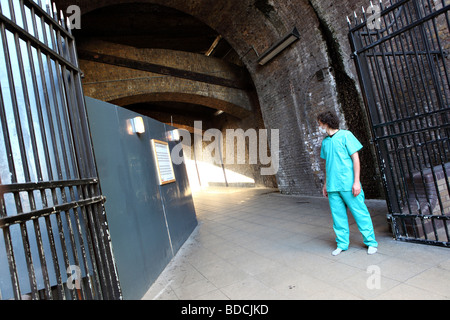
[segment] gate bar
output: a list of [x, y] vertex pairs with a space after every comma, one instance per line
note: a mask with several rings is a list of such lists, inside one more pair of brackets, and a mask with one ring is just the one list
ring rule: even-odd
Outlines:
[[89, 199], [74, 201], [59, 205], [47, 208], [31, 211], [26, 213], [22, 213], [17, 215], [5, 217], [0, 220], [0, 227], [10, 226], [11, 225], [25, 222], [32, 219], [35, 219], [64, 211], [65, 212], [69, 210], [98, 203], [103, 203], [105, 199], [103, 196], [97, 196]]

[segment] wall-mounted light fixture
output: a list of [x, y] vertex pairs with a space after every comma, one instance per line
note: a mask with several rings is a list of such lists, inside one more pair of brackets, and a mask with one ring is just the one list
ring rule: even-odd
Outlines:
[[167, 131], [166, 133], [166, 137], [168, 141], [180, 141], [180, 133], [178, 129], [173, 129], [175, 130]]
[[144, 121], [142, 117], [136, 117], [130, 120], [133, 134], [134, 133], [141, 134], [145, 132], [145, 128]]
[[259, 65], [264, 65], [272, 59], [290, 45], [299, 39], [300, 37], [299, 33], [296, 27], [294, 27], [294, 29], [280, 40], [273, 45], [260, 56], [257, 61]]

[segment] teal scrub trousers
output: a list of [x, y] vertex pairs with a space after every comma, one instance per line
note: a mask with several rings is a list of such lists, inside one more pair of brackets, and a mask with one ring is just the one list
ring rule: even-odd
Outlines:
[[350, 235], [347, 213], [347, 207], [349, 208], [357, 224], [358, 228], [362, 235], [364, 244], [371, 247], [377, 247], [378, 243], [376, 241], [372, 221], [367, 207], [364, 202], [365, 198], [363, 190], [361, 192], [357, 197], [354, 197], [351, 191], [344, 191], [328, 192], [328, 198], [333, 220], [333, 226], [336, 236], [337, 247], [343, 250], [347, 250], [349, 245], [349, 233]]

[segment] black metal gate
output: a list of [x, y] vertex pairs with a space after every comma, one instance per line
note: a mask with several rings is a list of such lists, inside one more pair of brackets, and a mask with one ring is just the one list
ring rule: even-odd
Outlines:
[[44, 0], [0, 0], [0, 210], [0, 299], [121, 299], [121, 293], [113, 256], [98, 178], [90, 136], [74, 40], [65, 18]]
[[381, 3], [369, 4], [360, 17], [355, 14], [352, 22], [348, 19], [350, 29], [349, 37], [366, 107], [372, 126], [373, 139], [378, 153], [378, 158], [390, 213], [388, 213], [395, 239], [450, 247], [449, 223], [450, 215], [449, 177], [450, 171], [450, 82], [449, 78], [450, 26], [448, 13], [450, 6], [443, 0], [403, 0], [395, 2], [391, 1], [390, 6], [384, 8]]

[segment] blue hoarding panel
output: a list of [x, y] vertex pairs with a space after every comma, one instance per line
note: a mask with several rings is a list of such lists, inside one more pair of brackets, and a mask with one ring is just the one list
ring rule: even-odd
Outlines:
[[[155, 120], [111, 104], [86, 97], [86, 101], [92, 137], [102, 192], [106, 199], [105, 208], [110, 229], [113, 248], [124, 299], [140, 299], [146, 292], [191, 233], [197, 224], [192, 197], [184, 164], [174, 166], [176, 181], [166, 185], [159, 186], [157, 168], [151, 144], [152, 139], [166, 141], [166, 125]], [[139, 116], [144, 119], [145, 132], [138, 134], [132, 132], [130, 120]]]

